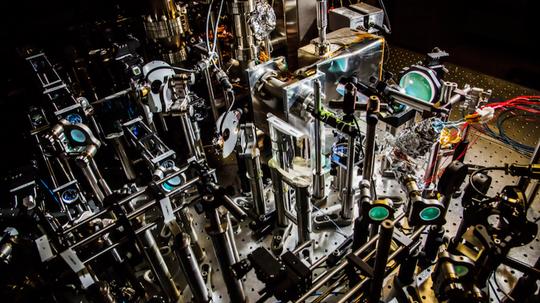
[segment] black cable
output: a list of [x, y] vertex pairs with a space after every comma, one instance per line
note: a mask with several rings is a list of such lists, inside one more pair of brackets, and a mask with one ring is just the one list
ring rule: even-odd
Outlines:
[[379, 4], [381, 7], [384, 13], [385, 21], [387, 24], [388, 29], [387, 32], [389, 35], [392, 32], [391, 27], [390, 21], [389, 18], [388, 13], [383, 0], [378, 0]]
[[534, 150], [534, 146], [529, 146], [519, 142], [511, 138], [505, 133], [503, 125], [506, 121], [511, 119], [520, 117], [531, 118], [538, 120], [539, 119], [537, 115], [524, 113], [520, 114], [515, 114], [510, 110], [504, 112], [498, 117], [497, 122], [497, 127], [499, 131], [499, 136], [510, 145], [519, 148], [517, 149], [522, 149], [531, 154]]
[[500, 285], [497, 278], [497, 270], [500, 265], [494, 269], [492, 276], [493, 274], [493, 280], [494, 280], [496, 285], [498, 288], [506, 297], [507, 298], [513, 302], [515, 302], [515, 300], [511, 295], [504, 291], [502, 287]]
[[499, 297], [496, 289], [491, 282], [491, 280], [488, 280], [489, 285], [493, 291], [494, 295], [495, 293], [495, 297], [496, 297], [498, 302], [500, 303], [501, 301], [500, 297]]
[[497, 277], [497, 271], [495, 270], [493, 274], [493, 279], [495, 283], [498, 288], [506, 297], [507, 298], [513, 302], [516, 300], [503, 290], [503, 289], [499, 284]]
[[149, 75], [158, 70], [167, 69], [173, 70], [174, 71], [178, 71], [190, 73], [195, 73], [196, 71], [192, 69], [188, 69], [179, 67], [171, 66], [159, 66], [154, 68], [153, 68], [148, 71], [145, 77], [145, 80], [149, 81], [148, 80]]
[[225, 119], [228, 114], [232, 109], [234, 105], [235, 101], [235, 96], [233, 91], [229, 91], [227, 92], [231, 94], [231, 98], [232, 98], [231, 104], [224, 114], [220, 124], [220, 126], [218, 130], [218, 133], [221, 137], [222, 135], [222, 130]]
[[353, 115], [353, 119], [359, 135], [359, 140], [361, 148], [360, 149], [361, 155], [360, 159], [362, 159], [363, 161], [365, 154], [364, 156], [364, 151], [362, 147], [363, 135], [362, 137], [361, 132], [358, 121], [357, 122], [356, 116]]
[[485, 198], [493, 199], [496, 197], [491, 197], [483, 193], [474, 185], [473, 178], [475, 175], [481, 172], [491, 170], [506, 170], [506, 168], [504, 167], [498, 167], [493, 166], [495, 167], [488, 167], [482, 168], [477, 170], [472, 173], [471, 174], [469, 178], [469, 184], [470, 184], [472, 189], [480, 195]]

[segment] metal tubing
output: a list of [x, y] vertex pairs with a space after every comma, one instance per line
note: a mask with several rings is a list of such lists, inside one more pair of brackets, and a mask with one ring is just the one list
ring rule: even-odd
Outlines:
[[217, 106], [215, 103], [215, 95], [213, 89], [211, 78], [211, 76], [207, 67], [203, 72], [204, 77], [206, 82], [208, 94], [208, 97], [210, 104], [214, 121], [218, 121], [219, 116], [219, 112], [218, 111]]
[[130, 160], [129, 159], [126, 150], [122, 141], [122, 137], [114, 135], [116, 136], [110, 136], [110, 140], [117, 155], [120, 161], [122, 167], [127, 179], [130, 181], [134, 180], [136, 178], [136, 174]]
[[429, 112], [440, 112], [447, 113], [450, 111], [445, 108], [439, 108], [435, 105], [431, 103], [406, 94], [392, 87], [387, 86], [384, 91], [387, 94], [393, 99], [399, 103], [406, 105], [420, 112], [424, 111]]
[[103, 191], [106, 197], [112, 194], [112, 192], [110, 188], [105, 180], [102, 175], [94, 159], [92, 157], [89, 161], [90, 166], [94, 172]]
[[59, 185], [54, 171], [50, 160], [46, 155], [42, 146], [40, 143], [39, 137], [36, 135], [33, 137], [36, 139], [37, 145], [40, 151], [40, 155], [41, 155], [45, 163], [51, 179], [52, 184], [52, 188], [57, 188]]
[[317, 0], [316, 10], [317, 16], [316, 14], [317, 20], [317, 26], [319, 39], [316, 44], [316, 48], [319, 55], [323, 55], [329, 51], [329, 44], [327, 40], [326, 32], [328, 23], [328, 13], [327, 0]]
[[[322, 168], [322, 135], [323, 129], [322, 122], [317, 119], [313, 119], [314, 139], [315, 154], [314, 159], [314, 165], [315, 167], [313, 177], [313, 199], [317, 201], [322, 201], [326, 198], [325, 191], [325, 183], [324, 174]], [[314, 82], [314, 110], [316, 115], [320, 116], [321, 98], [322, 92], [321, 83], [317, 78]]]
[[186, 141], [190, 156], [194, 156], [198, 159], [202, 159], [204, 156], [204, 152], [200, 144], [200, 139], [195, 132], [188, 112], [182, 112], [180, 115], [180, 120]]
[[313, 244], [315, 242], [312, 240], [308, 241], [307, 241], [300, 245], [295, 248], [292, 252], [293, 254], [297, 254], [303, 250], [305, 248]]
[[378, 121], [378, 118], [376, 114], [371, 113], [367, 115], [366, 120], [367, 125], [366, 132], [365, 143], [366, 141], [366, 149], [364, 154], [363, 169], [363, 180], [371, 181], [373, 174], [375, 155], [375, 139], [376, 129]]
[[[222, 224], [217, 208], [205, 211], [210, 222], [210, 224], [207, 228], [207, 232], [211, 237], [216, 256], [218, 260], [223, 277], [225, 283], [230, 297], [231, 302], [246, 302], [246, 296], [245, 296], [242, 283], [235, 276], [231, 269], [235, 259], [234, 254], [230, 245], [229, 235], [227, 232], [228, 224]], [[214, 198], [210, 196], [212, 200]]]
[[183, 226], [184, 231], [189, 235], [191, 241], [190, 242], [191, 247], [198, 261], [205, 259], [205, 253], [202, 249], [200, 245], [198, 240], [198, 236], [193, 226], [193, 220], [187, 208], [185, 207], [179, 211], [179, 216]]
[[255, 148], [252, 152], [244, 156], [246, 165], [247, 174], [250, 184], [251, 194], [253, 201], [253, 205], [255, 213], [259, 217], [264, 216], [266, 213], [263, 186], [262, 175], [259, 152], [258, 148]]
[[436, 176], [437, 175], [439, 160], [440, 143], [436, 142], [432, 148], [429, 161], [426, 170], [424, 179], [426, 183], [425, 186], [426, 188], [430, 186], [433, 182], [434, 176]]
[[175, 252], [185, 278], [186, 279], [194, 298], [194, 302], [199, 303], [205, 303], [210, 302], [211, 297], [206, 286], [198, 265], [195, 259], [194, 254], [191, 248], [189, 235], [185, 233], [179, 233], [175, 238]]
[[[117, 222], [113, 222], [113, 223], [109, 225], [80, 241], [76, 243], [71, 246], [73, 248], [83, 245], [91, 241], [97, 239], [101, 235], [117, 227]], [[106, 208], [91, 216], [86, 218], [80, 222], [63, 231], [64, 235], [69, 233], [73, 231], [112, 210], [110, 208]], [[127, 219], [132, 219], [143, 214], [147, 210], [155, 206], [155, 200], [153, 200], [139, 208], [135, 210], [131, 213], [127, 214]], [[123, 199], [118, 203], [120, 206], [145, 193], [145, 190], [141, 190]], [[184, 190], [196, 183], [200, 179], [197, 177], [189, 181], [176, 188], [176, 189], [180, 190]]]
[[[342, 270], [346, 267], [348, 263], [346, 260], [342, 260], [334, 269], [330, 271], [323, 275], [318, 276], [313, 282], [313, 286], [300, 298], [295, 301], [295, 303], [300, 303], [304, 301], [311, 296], [311, 294], [317, 290], [325, 284], [336, 274]], [[378, 239], [380, 235], [376, 235], [365, 244], [361, 247], [353, 252], [354, 255], [358, 256], [365, 251], [371, 247]], [[425, 229], [421, 228], [415, 232], [409, 237], [413, 240], [420, 236], [421, 232]], [[403, 212], [394, 219], [394, 224], [404, 218], [405, 214]]]
[[137, 237], [141, 244], [144, 254], [152, 269], [152, 270], [162, 289], [166, 295], [171, 301], [176, 302], [180, 297], [180, 293], [167, 266], [164, 260], [152, 234], [150, 230], [146, 230], [142, 237], [138, 236]]
[[354, 195], [355, 193], [353, 187], [354, 172], [355, 152], [355, 139], [353, 136], [349, 136], [348, 140], [347, 151], [347, 162], [346, 181], [346, 185], [344, 198], [342, 202], [342, 206], [340, 214], [341, 218], [347, 220], [351, 220], [353, 216], [354, 204]]
[[348, 302], [348, 300], [368, 282], [368, 279], [364, 279], [358, 283], [345, 294], [337, 303], [343, 303]]
[[56, 157], [57, 163], [66, 177], [69, 181], [74, 180], [76, 179], [74, 175], [70, 165], [67, 158], [62, 157], [61, 159], [57, 158]]
[[390, 248], [392, 240], [394, 225], [392, 221], [388, 220], [384, 220], [380, 225], [379, 239], [377, 243], [376, 254], [374, 266], [373, 271], [373, 277], [371, 281], [370, 289], [369, 302], [372, 303], [378, 303], [381, 296], [383, 283], [385, 277], [385, 273], [386, 265], [388, 260]]
[[99, 202], [103, 202], [105, 196], [98, 184], [98, 181], [95, 175], [88, 162], [78, 161], [77, 162], [89, 184], [96, 198]]
[[284, 198], [285, 192], [283, 183], [282, 178], [276, 168], [270, 167], [270, 168], [274, 198], [275, 206], [276, 207], [277, 223], [278, 227], [285, 227], [290, 223], [286, 215], [287, 209], [286, 201]]
[[[344, 296], [340, 298], [341, 299], [335, 303], [343, 303], [348, 302], [349, 297], [350, 298], [362, 288], [369, 279], [365, 278], [348, 291]], [[389, 256], [388, 261], [388, 262], [391, 261], [399, 255], [405, 248], [405, 246], [402, 246], [397, 249]], [[421, 232], [416, 232], [412, 235], [411, 239], [413, 239], [414, 240], [420, 236]], [[412, 250], [416, 249], [419, 247], [418, 243], [411, 247]], [[366, 257], [362, 260], [367, 261], [370, 259], [366, 256]], [[373, 255], [374, 251], [372, 251], [369, 255]], [[424, 229], [422, 228], [419, 230], [421, 231]]]
[[298, 239], [298, 245], [302, 244], [310, 240], [310, 237], [312, 229], [312, 208], [310, 203], [308, 187], [296, 187], [295, 190], [296, 204], [295, 202], [296, 207]]
[[240, 258], [236, 243], [232, 226], [231, 217], [229, 212], [228, 211], [225, 215], [226, 221], [228, 226], [227, 230], [228, 234], [228, 238], [230, 243], [231, 250], [233, 254], [234, 258], [234, 263], [240, 262]]
[[327, 17], [328, 12], [327, 9], [327, 1], [325, 0], [317, 0], [317, 25], [319, 37], [319, 43], [323, 44], [326, 43], [326, 32], [328, 20]]
[[[109, 251], [119, 247], [121, 245], [132, 240], [132, 238], [125, 236], [117, 241], [117, 243], [111, 244], [113, 245], [107, 247], [101, 251], [92, 255], [92, 256], [82, 262], [85, 264], [88, 263], [98, 258]], [[155, 228], [158, 225], [155, 223], [150, 223], [152, 224], [145, 225], [136, 230], [136, 234], [138, 235], [147, 230]]]
[[250, 27], [248, 21], [250, 14], [254, 8], [254, 0], [234, 0], [229, 2], [230, 7], [231, 9], [235, 42], [234, 56], [238, 61], [246, 63], [254, 59], [257, 55], [257, 47]]

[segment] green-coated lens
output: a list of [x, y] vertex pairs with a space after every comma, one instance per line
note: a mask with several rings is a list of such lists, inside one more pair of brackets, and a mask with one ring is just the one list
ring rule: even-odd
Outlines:
[[77, 129], [72, 129], [70, 133], [72, 139], [77, 142], [79, 143], [83, 143], [86, 141], [86, 137], [84, 133], [81, 131]]
[[182, 179], [180, 176], [176, 176], [172, 178], [163, 183], [162, 186], [163, 189], [168, 192], [173, 190], [173, 189], [178, 186], [182, 183]]
[[169, 192], [174, 189], [174, 186], [172, 186], [166, 182], [162, 184], [162, 188], [166, 191]]
[[434, 94], [434, 87], [432, 82], [423, 74], [415, 71], [411, 71], [403, 76], [400, 81], [400, 86], [404, 89], [406, 94], [428, 102], [432, 101]]
[[437, 207], [436, 207], [430, 206], [432, 207], [428, 207], [422, 210], [419, 215], [422, 220], [427, 221], [431, 221], [436, 219], [440, 216], [441, 212]]
[[454, 268], [455, 274], [459, 276], [457, 277], [462, 277], [468, 274], [469, 270], [468, 268], [462, 265], [458, 265], [454, 266]]
[[381, 221], [385, 219], [389, 216], [389, 211], [385, 207], [379, 206], [377, 206], [370, 209], [368, 214], [371, 219], [377, 221]]

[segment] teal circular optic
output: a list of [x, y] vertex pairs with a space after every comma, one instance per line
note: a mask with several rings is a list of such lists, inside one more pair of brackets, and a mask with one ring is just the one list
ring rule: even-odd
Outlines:
[[439, 209], [439, 208], [431, 206], [432, 207], [428, 207], [422, 210], [419, 215], [422, 220], [427, 221], [432, 221], [436, 219], [440, 216], [441, 212]]
[[413, 97], [429, 102], [431, 102], [434, 98], [435, 89], [434, 85], [430, 79], [425, 75], [416, 71], [412, 71], [407, 73], [401, 78], [399, 83], [400, 87], [404, 89], [406, 94]]
[[182, 179], [180, 176], [176, 176], [168, 180], [162, 184], [162, 188], [168, 192], [173, 190], [173, 189], [178, 186], [182, 183]]
[[469, 270], [466, 266], [461, 265], [457, 265], [453, 267], [456, 274], [458, 277], [462, 277], [468, 274]]
[[380, 206], [376, 206], [369, 210], [368, 215], [371, 219], [377, 221], [381, 221], [385, 219], [389, 216], [390, 213], [389, 212], [385, 207]]
[[72, 131], [71, 129], [70, 135], [73, 140], [79, 143], [84, 143], [86, 140], [86, 136], [81, 130], [77, 129], [73, 129]]

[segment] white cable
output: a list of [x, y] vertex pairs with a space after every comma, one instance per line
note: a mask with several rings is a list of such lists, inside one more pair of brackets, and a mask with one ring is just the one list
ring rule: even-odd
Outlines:
[[333, 224], [336, 228], [337, 229], [336, 232], [346, 238], [348, 237], [345, 233], [339, 226], [336, 222], [329, 217], [328, 214], [324, 213], [321, 209], [314, 205], [312, 205], [314, 208]]
[[206, 25], [206, 43], [209, 56], [209, 60], [211, 61], [216, 54], [215, 51], [217, 43], [217, 30], [219, 26], [219, 23], [221, 16], [224, 0], [221, 0], [219, 9], [218, 14], [215, 25], [212, 24], [213, 28], [212, 30], [213, 32], [214, 38], [212, 47], [210, 47], [209, 30], [210, 19], [213, 2], [213, 0], [212, 0], [209, 6], [207, 14]]

